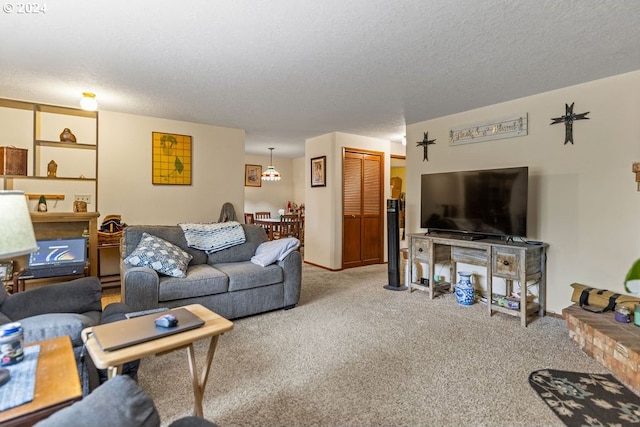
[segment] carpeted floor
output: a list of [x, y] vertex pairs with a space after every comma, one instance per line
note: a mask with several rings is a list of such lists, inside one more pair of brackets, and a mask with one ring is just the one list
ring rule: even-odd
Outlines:
[[[234, 321], [234, 329], [220, 338], [204, 398], [204, 416], [223, 427], [240, 426], [533, 426], [559, 426], [563, 424], [528, 384], [530, 372], [545, 369], [608, 373], [602, 366], [579, 350], [570, 339], [563, 320], [545, 316], [524, 329], [516, 318], [499, 314], [489, 317], [486, 306], [479, 304], [468, 307], [459, 306], [451, 293], [431, 301], [423, 292], [399, 292], [386, 290], [387, 272], [385, 264], [332, 272], [304, 265], [301, 303], [293, 310], [281, 310]], [[139, 374], [140, 385], [154, 398], [164, 425], [192, 412], [193, 400], [186, 354], [184, 350], [143, 359]], [[201, 366], [206, 350], [206, 342], [198, 342], [195, 349]]]

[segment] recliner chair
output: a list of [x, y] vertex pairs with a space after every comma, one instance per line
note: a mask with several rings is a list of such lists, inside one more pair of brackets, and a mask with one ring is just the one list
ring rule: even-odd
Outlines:
[[[20, 322], [23, 328], [25, 344], [66, 335], [70, 336], [82, 385], [83, 395], [87, 394], [100, 384], [100, 377], [90, 358], [83, 355], [83, 344], [80, 333], [84, 328], [123, 319], [124, 314], [131, 311], [127, 305], [120, 303], [111, 303], [103, 311], [101, 301], [102, 287], [98, 277], [84, 277], [63, 283], [53, 284], [14, 294], [8, 294], [2, 285], [0, 289], [0, 325], [12, 322]], [[135, 379], [137, 371], [137, 363], [132, 363], [127, 373]]]

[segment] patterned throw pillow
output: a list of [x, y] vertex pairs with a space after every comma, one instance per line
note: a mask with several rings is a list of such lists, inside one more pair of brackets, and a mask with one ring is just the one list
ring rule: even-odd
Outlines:
[[124, 261], [128, 265], [139, 267], [146, 267], [154, 269], [158, 272], [169, 276], [181, 278], [186, 277], [186, 270], [192, 256], [178, 247], [156, 236], [144, 232], [140, 241], [136, 248]]

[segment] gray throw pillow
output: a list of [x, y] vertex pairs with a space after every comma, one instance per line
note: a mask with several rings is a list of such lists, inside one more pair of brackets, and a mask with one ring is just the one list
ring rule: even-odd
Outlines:
[[186, 270], [192, 256], [177, 246], [158, 237], [149, 234], [145, 232], [135, 250], [128, 256], [124, 259], [124, 263], [132, 266], [152, 268], [158, 272], [170, 276], [180, 278], [186, 277]]

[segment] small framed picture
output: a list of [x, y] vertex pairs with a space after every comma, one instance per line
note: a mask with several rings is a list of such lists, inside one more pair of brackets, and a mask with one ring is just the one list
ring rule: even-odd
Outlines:
[[0, 282], [4, 282], [9, 281], [12, 279], [13, 269], [13, 261], [4, 261], [0, 262]]
[[326, 156], [322, 156], [320, 157], [311, 158], [311, 187], [326, 187]]
[[260, 165], [245, 164], [245, 186], [252, 187], [261, 187], [262, 166]]

